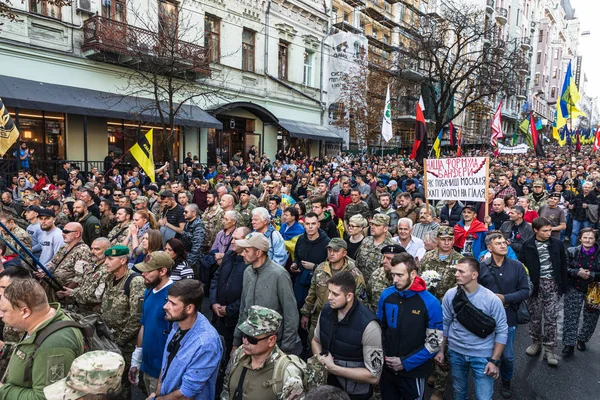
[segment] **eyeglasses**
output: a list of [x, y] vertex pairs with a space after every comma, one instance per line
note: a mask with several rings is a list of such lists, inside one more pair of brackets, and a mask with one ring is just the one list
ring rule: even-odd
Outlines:
[[63, 235], [64, 234], [76, 233], [78, 231], [66, 230], [68, 229], [63, 229], [62, 233], [63, 231]]
[[351, 224], [347, 225], [351, 228], [361, 228], [361, 226]]
[[272, 335], [267, 336], [263, 338], [258, 338], [244, 334], [241, 336], [247, 340], [249, 344], [254, 345], [258, 344], [261, 341], [267, 339]]

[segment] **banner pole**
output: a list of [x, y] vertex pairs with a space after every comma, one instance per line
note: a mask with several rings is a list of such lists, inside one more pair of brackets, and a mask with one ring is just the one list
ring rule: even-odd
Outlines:
[[484, 217], [489, 215], [489, 201], [488, 197], [489, 185], [490, 178], [489, 177], [489, 157], [486, 157], [486, 188], [484, 206]]
[[430, 213], [429, 204], [428, 192], [427, 177], [427, 159], [423, 159], [423, 180], [425, 196], [426, 203], [426, 209], [427, 213]]

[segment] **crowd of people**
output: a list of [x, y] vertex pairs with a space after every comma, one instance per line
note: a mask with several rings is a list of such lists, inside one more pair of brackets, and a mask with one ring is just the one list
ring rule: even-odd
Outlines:
[[[255, 153], [205, 167], [189, 154], [175, 172], [168, 163], [156, 169], [156, 182], [151, 182], [139, 167], [120, 171], [110, 154], [103, 172], [94, 167], [89, 173], [64, 160], [55, 176], [23, 168], [2, 190], [0, 209], [1, 236], [0, 313], [4, 325], [0, 361], [3, 376], [0, 399], [129, 399], [135, 385], [150, 399], [257, 400], [328, 397], [353, 400], [423, 398], [426, 384], [432, 387], [431, 399], [441, 400], [451, 380], [455, 399], [467, 399], [471, 372], [477, 399], [492, 399], [495, 379], [499, 379], [502, 398], [512, 398], [515, 330], [526, 324], [532, 341], [525, 353], [533, 357], [542, 352], [547, 365], [557, 368], [560, 339], [564, 358], [585, 350], [600, 316], [600, 249], [597, 232], [600, 195], [600, 164], [585, 148], [574, 159], [557, 147], [548, 158], [501, 156], [491, 159], [487, 205], [455, 200], [427, 201], [421, 166], [400, 155], [340, 154], [336, 157], [310, 158], [298, 151], [279, 152], [274, 160]], [[90, 347], [89, 335], [71, 322], [99, 318], [117, 352]], [[556, 325], [560, 312], [565, 312], [561, 339]], [[486, 155], [485, 149], [471, 150], [470, 155]]]

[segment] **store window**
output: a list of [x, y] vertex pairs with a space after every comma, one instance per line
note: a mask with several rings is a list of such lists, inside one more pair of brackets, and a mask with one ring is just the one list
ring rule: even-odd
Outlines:
[[[19, 116], [17, 122], [16, 109], [8, 107], [8, 111], [20, 130], [20, 141], [26, 143], [27, 147], [34, 150], [32, 160], [60, 160], [65, 159], [65, 118], [64, 114], [47, 112], [34, 110], [19, 109]], [[7, 156], [14, 154], [17, 144], [16, 144], [7, 152]]]
[[[122, 161], [133, 163], [133, 158], [127, 151], [138, 142], [138, 138], [146, 134], [151, 129], [153, 129], [153, 155], [155, 163], [160, 164], [164, 163], [167, 159], [166, 149], [169, 143], [168, 135], [159, 126], [147, 125], [139, 125], [133, 121], [113, 120], [107, 121], [107, 130], [108, 150], [115, 152], [115, 158], [120, 158], [126, 154]], [[172, 155], [176, 157], [179, 152], [180, 143], [179, 140], [179, 128], [176, 128], [176, 132], [171, 141]]]

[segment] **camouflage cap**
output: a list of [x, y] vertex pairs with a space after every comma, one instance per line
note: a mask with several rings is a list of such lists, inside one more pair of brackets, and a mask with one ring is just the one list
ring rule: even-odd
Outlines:
[[92, 182], [87, 182], [84, 186], [85, 189], [90, 189], [90, 190], [94, 189], [95, 184]]
[[143, 203], [148, 203], [149, 200], [148, 199], [146, 196], [138, 196], [133, 202], [134, 206], [135, 205]]
[[146, 256], [143, 262], [134, 265], [141, 272], [150, 272], [162, 268], [171, 268], [174, 262], [171, 256], [167, 253], [163, 251], [155, 251]]
[[535, 179], [537, 180], [534, 180], [533, 184], [534, 188], [535, 186], [539, 186], [543, 187], [544, 185], [544, 181], [540, 179]]
[[117, 393], [120, 389], [121, 383], [121, 378], [124, 372], [125, 364], [123, 357], [119, 354], [107, 351], [91, 351], [84, 354], [74, 360], [66, 377], [44, 388], [44, 394], [47, 400], [74, 400], [82, 398], [87, 395], [97, 395]]
[[437, 233], [437, 237], [454, 237], [454, 231], [453, 227], [449, 226], [439, 226]]
[[390, 221], [390, 217], [388, 215], [382, 214], [375, 214], [372, 219], [371, 223], [375, 225], [384, 226], [389, 226]]
[[128, 247], [126, 246], [121, 245], [117, 245], [111, 247], [106, 250], [105, 249], [104, 255], [108, 257], [117, 257], [128, 256], [130, 251]]
[[283, 319], [279, 313], [271, 309], [255, 305], [250, 307], [247, 319], [242, 323], [239, 326], [240, 331], [246, 335], [256, 337], [265, 334], [278, 332]]
[[328, 247], [334, 249], [334, 250], [345, 249], [347, 250], [347, 244], [343, 239], [339, 238], [332, 238], [327, 246]]

